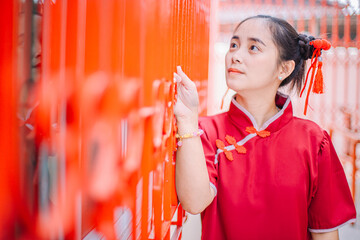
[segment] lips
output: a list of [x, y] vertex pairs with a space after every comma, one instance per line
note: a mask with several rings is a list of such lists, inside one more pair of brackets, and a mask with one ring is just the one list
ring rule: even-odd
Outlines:
[[230, 73], [236, 73], [243, 74], [245, 73], [235, 68], [229, 68], [228, 71]]
[[33, 63], [32, 68], [40, 68], [41, 67], [41, 63], [36, 63], [38, 64], [34, 64]]

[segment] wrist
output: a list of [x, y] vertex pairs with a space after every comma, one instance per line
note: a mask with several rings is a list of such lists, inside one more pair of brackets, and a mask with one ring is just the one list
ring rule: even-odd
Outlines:
[[202, 129], [198, 129], [198, 130], [191, 133], [187, 133], [182, 135], [178, 134], [176, 134], [176, 136], [174, 137], [176, 137], [178, 141], [177, 140], [177, 144], [179, 147], [182, 146], [183, 142], [184, 138], [185, 139], [201, 136], [204, 132]]
[[178, 125], [184, 125], [195, 124], [193, 123], [197, 124], [198, 122], [198, 114], [189, 114], [191, 115], [177, 116], [176, 117], [176, 121]]
[[198, 120], [197, 118], [195, 119], [187, 119], [177, 120], [177, 131], [179, 135], [187, 134], [188, 133], [192, 133], [198, 130]]

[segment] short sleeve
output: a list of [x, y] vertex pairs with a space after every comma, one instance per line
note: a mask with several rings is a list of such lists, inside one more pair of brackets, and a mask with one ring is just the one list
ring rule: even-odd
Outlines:
[[205, 157], [206, 161], [207, 170], [209, 175], [210, 185], [215, 190], [215, 194], [217, 194], [217, 183], [218, 175], [217, 164], [215, 164], [215, 158], [216, 150], [214, 147], [214, 145], [209, 138], [209, 133], [207, 129], [199, 122], [199, 128], [203, 130], [204, 134], [201, 135], [201, 139]]
[[356, 212], [353, 200], [351, 196], [349, 186], [347, 182], [343, 168], [336, 153], [330, 137], [325, 130], [324, 132], [324, 137], [321, 143], [318, 155], [318, 175], [316, 184], [316, 189], [312, 199], [308, 210], [309, 222], [309, 232], [319, 232], [317, 233], [334, 231], [343, 225], [347, 223], [355, 221], [356, 217]]

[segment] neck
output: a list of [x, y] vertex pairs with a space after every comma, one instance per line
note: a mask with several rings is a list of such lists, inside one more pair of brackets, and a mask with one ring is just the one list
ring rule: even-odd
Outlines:
[[254, 118], [259, 128], [268, 120], [278, 112], [278, 110], [275, 103], [275, 99], [276, 93], [274, 95], [273, 93], [265, 95], [263, 94], [257, 94], [247, 92], [245, 93], [240, 92], [242, 93], [237, 93], [236, 97], [236, 101], [248, 111]]

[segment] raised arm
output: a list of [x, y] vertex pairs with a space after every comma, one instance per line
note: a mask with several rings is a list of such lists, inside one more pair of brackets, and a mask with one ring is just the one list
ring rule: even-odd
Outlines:
[[[192, 214], [197, 214], [202, 212], [212, 201], [215, 195], [213, 188], [211, 188], [202, 145], [200, 137], [191, 137], [193, 138], [184, 139], [181, 147], [178, 147], [176, 155], [176, 191], [183, 208], [188, 212]], [[174, 113], [177, 119], [178, 133], [180, 135], [196, 132], [198, 129], [198, 106], [199, 104], [198, 95], [195, 84], [191, 81], [181, 69], [180, 67], [177, 67], [178, 76], [176, 73], [175, 78], [178, 83], [178, 89], [177, 102], [174, 109]]]

